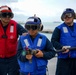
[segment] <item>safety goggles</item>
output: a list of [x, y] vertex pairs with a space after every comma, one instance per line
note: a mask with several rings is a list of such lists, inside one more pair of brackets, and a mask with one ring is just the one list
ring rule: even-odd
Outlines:
[[9, 12], [3, 12], [2, 14], [1, 12], [1, 17], [6, 18], [7, 16], [11, 18], [13, 17], [13, 13]]
[[25, 25], [25, 28], [28, 30], [33, 29], [31, 30], [35, 30], [39, 29], [39, 25]]
[[73, 17], [72, 13], [68, 13], [64, 14], [63, 18], [65, 19], [68, 18], [72, 18]]

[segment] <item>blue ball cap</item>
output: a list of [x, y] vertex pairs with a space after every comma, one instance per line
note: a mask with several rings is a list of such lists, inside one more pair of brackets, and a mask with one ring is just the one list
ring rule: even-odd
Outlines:
[[29, 17], [26, 22], [25, 25], [41, 25], [41, 19], [38, 17]]

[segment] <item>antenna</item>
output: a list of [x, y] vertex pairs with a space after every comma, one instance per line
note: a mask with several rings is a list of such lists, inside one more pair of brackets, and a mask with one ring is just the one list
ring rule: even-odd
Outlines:
[[36, 14], [34, 14], [34, 17], [36, 17]]

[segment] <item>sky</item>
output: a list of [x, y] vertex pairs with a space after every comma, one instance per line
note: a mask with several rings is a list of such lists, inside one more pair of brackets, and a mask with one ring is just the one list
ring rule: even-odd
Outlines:
[[42, 21], [47, 22], [61, 21], [61, 15], [66, 8], [70, 8], [74, 9], [75, 13], [76, 11], [76, 0], [0, 0], [0, 6], [5, 5], [9, 5], [7, 6], [11, 7], [12, 10], [14, 14], [14, 18], [12, 18], [18, 21], [25, 22], [27, 18], [34, 15], [35, 13], [36, 15], [36, 16], [40, 17]]

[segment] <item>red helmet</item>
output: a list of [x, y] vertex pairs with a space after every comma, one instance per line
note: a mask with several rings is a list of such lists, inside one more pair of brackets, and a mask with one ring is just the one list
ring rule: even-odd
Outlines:
[[14, 15], [10, 7], [9, 7], [5, 5], [6, 6], [1, 6], [0, 9], [0, 13], [1, 11], [0, 16], [1, 18], [1, 14], [4, 13], [11, 13], [10, 17], [11, 16], [12, 19], [14, 16]]
[[12, 12], [11, 8], [5, 5], [6, 6], [1, 6], [0, 8], [0, 12]]

